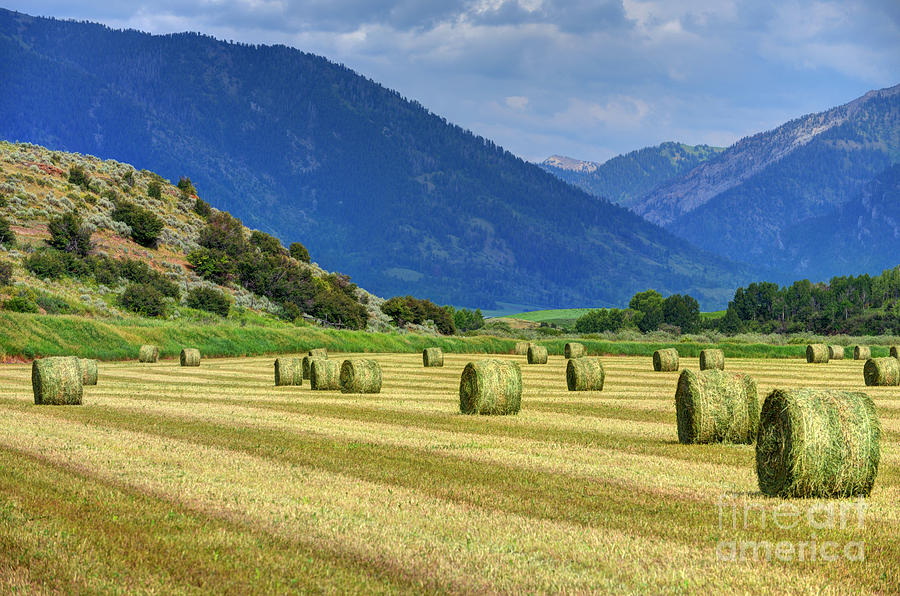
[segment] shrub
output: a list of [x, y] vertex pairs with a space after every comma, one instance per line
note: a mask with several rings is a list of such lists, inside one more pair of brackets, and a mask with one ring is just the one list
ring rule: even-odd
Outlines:
[[11, 263], [5, 262], [0, 262], [0, 286], [5, 286], [10, 285], [12, 281], [13, 267]]
[[84, 256], [91, 250], [91, 230], [84, 226], [81, 217], [73, 211], [68, 211], [57, 217], [51, 219], [48, 224], [49, 231], [51, 236], [48, 242], [51, 246], [59, 250]]
[[289, 252], [290, 256], [299, 261], [307, 263], [310, 263], [311, 259], [308, 251], [305, 246], [298, 242], [292, 242], [289, 248]]
[[149, 197], [161, 200], [162, 196], [162, 186], [160, 182], [156, 180], [149, 182], [147, 193]]
[[575, 323], [575, 328], [578, 333], [597, 333], [609, 331], [617, 331], [625, 327], [628, 320], [628, 310], [612, 309], [597, 309], [591, 310], [577, 319]]
[[121, 200], [115, 202], [115, 207], [111, 214], [112, 219], [127, 224], [131, 229], [131, 237], [139, 244], [146, 247], [155, 247], [158, 237], [164, 226], [164, 222], [151, 211], [128, 201]]
[[149, 267], [145, 262], [132, 259], [125, 259], [119, 263], [120, 272], [122, 277], [134, 283], [154, 288], [159, 293], [163, 296], [175, 298], [177, 300], [180, 296], [180, 290], [177, 284], [167, 278], [162, 274]]
[[629, 308], [637, 312], [634, 320], [640, 330], [644, 333], [655, 330], [664, 322], [663, 309], [663, 299], [660, 293], [652, 289], [634, 295], [629, 302]]
[[148, 284], [132, 283], [127, 286], [120, 298], [120, 304], [126, 309], [141, 315], [151, 317], [160, 317], [165, 315], [165, 301], [163, 296], [156, 287]]
[[193, 209], [195, 213], [203, 217], [208, 219], [212, 213], [212, 209], [210, 205], [205, 201], [198, 197], [197, 197], [194, 203]]
[[9, 222], [4, 216], [0, 216], [0, 244], [11, 248], [15, 243], [15, 233], [11, 230]]
[[71, 183], [82, 187], [88, 190], [91, 180], [90, 175], [86, 172], [82, 166], [77, 165], [71, 167], [69, 171], [68, 181]]
[[228, 316], [231, 305], [230, 301], [224, 292], [211, 288], [198, 287], [191, 290], [187, 295], [186, 302], [189, 307], [214, 313], [224, 317]]
[[230, 257], [236, 258], [248, 251], [249, 246], [244, 234], [242, 222], [224, 211], [213, 214], [209, 219], [208, 224], [199, 233], [198, 244], [202, 247], [223, 252]]
[[7, 300], [4, 304], [4, 308], [9, 311], [27, 313], [36, 313], [40, 311], [37, 305], [31, 297], [24, 293], [20, 293]]
[[250, 236], [249, 242], [263, 253], [269, 254], [280, 255], [286, 254], [284, 247], [278, 239], [264, 232], [257, 230], [253, 230]]
[[112, 287], [117, 285], [121, 276], [121, 268], [118, 262], [113, 259], [105, 257], [96, 257], [89, 262], [93, 271], [93, 275], [97, 283], [107, 286]]
[[402, 326], [408, 323], [421, 324], [428, 320], [433, 321], [438, 331], [443, 334], [451, 334], [456, 331], [451, 313], [447, 308], [438, 306], [429, 300], [417, 299], [411, 296], [405, 296], [391, 298], [381, 305], [381, 310], [393, 319], [396, 324]]
[[222, 251], [201, 247], [201, 248], [191, 252], [187, 258], [197, 274], [203, 278], [219, 284], [227, 283], [233, 280], [237, 274], [237, 270], [234, 261], [230, 258]]
[[78, 277], [83, 277], [91, 273], [91, 269], [85, 261], [73, 254], [51, 249], [44, 249], [36, 252], [27, 257], [24, 262], [25, 268], [37, 277], [42, 279], [46, 278], [53, 279], [66, 275]]
[[484, 318], [479, 308], [474, 311], [465, 308], [457, 309], [453, 309], [453, 307], [447, 307], [451, 313], [454, 325], [457, 330], [463, 332], [482, 328], [484, 325]]
[[57, 314], [68, 314], [73, 312], [72, 307], [63, 299], [57, 296], [49, 294], [39, 294], [35, 300], [35, 303], [48, 314], [54, 315]]
[[189, 177], [180, 177], [177, 186], [181, 191], [183, 196], [193, 196], [197, 195], [197, 192]]

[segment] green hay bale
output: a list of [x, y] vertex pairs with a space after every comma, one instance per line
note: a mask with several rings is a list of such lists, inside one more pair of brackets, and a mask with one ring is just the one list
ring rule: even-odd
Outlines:
[[299, 358], [293, 358], [281, 357], [275, 359], [274, 366], [275, 386], [295, 386], [302, 385], [303, 378], [301, 362]]
[[159, 350], [158, 346], [152, 345], [142, 345], [139, 350], [139, 362], [146, 363], [154, 363], [158, 361], [159, 355]]
[[829, 360], [840, 360], [844, 359], [845, 352], [843, 346], [835, 345], [828, 345]]
[[768, 395], [762, 409], [756, 451], [756, 464], [759, 487], [765, 495], [787, 498], [803, 497], [820, 498], [867, 496], [871, 490], [876, 478], [880, 456], [881, 429], [872, 400], [864, 393], [833, 390], [804, 389], [782, 390], [776, 389]]
[[568, 360], [566, 371], [567, 386], [569, 391], [600, 391], [603, 389], [605, 374], [603, 366], [600, 358], [592, 357], [582, 357]]
[[705, 349], [700, 351], [699, 362], [700, 370], [716, 369], [720, 370], [724, 370], [725, 366], [725, 358], [723, 350], [719, 349]]
[[[318, 358], [314, 358], [310, 365], [310, 382], [312, 390], [341, 390], [341, 365], [338, 361]], [[379, 391], [380, 389], [380, 379], [379, 381]]]
[[324, 359], [319, 357], [313, 357], [308, 355], [303, 357], [301, 361], [302, 375], [302, 379], [309, 379], [311, 371], [311, 364], [313, 360]]
[[34, 399], [34, 403], [40, 405], [82, 405], [83, 387], [83, 376], [82, 369], [78, 357], [48, 357], [34, 360], [32, 368], [32, 380]]
[[729, 443], [752, 444], [757, 435], [759, 420], [759, 407], [756, 382], [748, 375], [712, 369], [696, 372], [686, 369], [680, 374], [675, 396], [676, 415], [679, 442], [685, 444]]
[[467, 414], [502, 415], [517, 414], [521, 408], [522, 380], [521, 370], [517, 362], [497, 359], [484, 359], [466, 364], [461, 376], [459, 393], [460, 399], [460, 413]]
[[82, 385], [97, 385], [98, 379], [98, 364], [97, 360], [89, 359], [79, 359], [79, 364], [82, 371]]
[[199, 349], [193, 348], [183, 348], [180, 353], [180, 366], [191, 366], [195, 367], [200, 366], [200, 361], [201, 357]]
[[317, 349], [312, 349], [308, 351], [308, 355], [312, 358], [316, 358], [327, 359], [328, 357], [326, 348], [315, 348]]
[[444, 363], [444, 359], [442, 349], [438, 347], [434, 347], [430, 348], [423, 349], [423, 367], [442, 367]]
[[366, 359], [348, 359], [343, 362], [340, 371], [340, 388], [343, 393], [380, 393], [382, 384], [382, 371], [378, 361]]
[[548, 351], [546, 347], [530, 343], [527, 352], [527, 364], [546, 364], [548, 361]]
[[564, 352], [565, 358], [569, 359], [574, 358], [579, 358], [587, 356], [587, 349], [583, 344], [579, 343], [571, 342], [573, 343], [566, 343], [564, 348]]
[[900, 385], [900, 363], [897, 358], [889, 357], [871, 358], [864, 363], [863, 373], [866, 386], [895, 386]]
[[808, 344], [806, 350], [806, 358], [808, 363], [827, 363], [829, 360], [829, 348], [824, 344]]
[[529, 344], [528, 342], [516, 342], [514, 350], [514, 354], [519, 355], [527, 355]]
[[900, 348], [897, 347], [899, 346], [891, 346], [890, 349], [889, 355], [892, 357], [896, 358], [900, 358]]
[[653, 355], [653, 365], [654, 371], [661, 371], [666, 372], [677, 371], [679, 367], [679, 355], [676, 348], [668, 348], [655, 351]]
[[860, 346], [858, 345], [854, 347], [854, 360], [868, 360], [871, 356], [871, 349], [867, 346]]

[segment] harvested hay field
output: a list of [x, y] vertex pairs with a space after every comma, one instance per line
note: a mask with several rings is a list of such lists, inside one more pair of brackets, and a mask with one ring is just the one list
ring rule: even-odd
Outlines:
[[[444, 367], [423, 369], [420, 354], [330, 354], [333, 360], [373, 358], [383, 367], [382, 392], [362, 395], [272, 385], [273, 358], [203, 359], [203, 367], [181, 368], [176, 359], [152, 364], [100, 362], [100, 385], [86, 387], [80, 407], [34, 406], [29, 365], [0, 366], [0, 593], [384, 593], [690, 593], [725, 590], [730, 593], [894, 593], [900, 579], [900, 399], [896, 387], [865, 387], [861, 362], [849, 359], [814, 368], [803, 360], [728, 359], [728, 371], [749, 374], [757, 381], [760, 400], [776, 388], [819, 387], [868, 393], [880, 415], [883, 437], [878, 475], [864, 515], [865, 525], [811, 529], [804, 516], [794, 528], [782, 530], [772, 524], [776, 507], [788, 502], [801, 511], [854, 501], [769, 498], [759, 493], [754, 445], [679, 445], [673, 398], [678, 376], [653, 373], [650, 357], [603, 357], [605, 380], [602, 392], [568, 392], [564, 357], [552, 354], [546, 366], [526, 366], [524, 356], [501, 356], [519, 363], [523, 380], [522, 408], [516, 416], [467, 416], [459, 413], [459, 384], [464, 365], [482, 356], [446, 353]], [[819, 546], [826, 542], [865, 544], [865, 561], [837, 560], [756, 559], [721, 560], [721, 544], [809, 543], [813, 534]], [[748, 527], [730, 522], [747, 508], [753, 513]]]

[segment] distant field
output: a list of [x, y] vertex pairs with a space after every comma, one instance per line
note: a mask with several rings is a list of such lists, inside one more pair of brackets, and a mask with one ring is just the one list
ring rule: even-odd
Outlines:
[[[729, 359], [726, 368], [755, 376], [762, 396], [775, 387], [812, 386], [865, 390], [875, 399], [885, 433], [879, 476], [864, 516], [865, 527], [812, 529], [806, 518], [782, 531], [770, 522], [782, 500], [761, 497], [756, 485], [753, 446], [678, 444], [673, 401], [677, 373], [653, 373], [649, 357], [604, 357], [607, 379], [603, 392], [567, 393], [562, 358], [554, 355], [544, 366], [523, 365], [524, 389], [522, 413], [507, 418], [458, 415], [459, 375], [470, 356], [448, 354], [444, 368], [423, 369], [419, 354], [377, 354], [384, 371], [384, 392], [373, 396], [351, 396], [296, 387], [273, 387], [272, 357], [204, 360], [200, 368], [185, 369], [174, 364], [100, 363], [100, 385], [86, 388], [83, 407], [39, 407], [32, 404], [29, 365], [0, 366], [0, 593], [276, 593], [295, 592], [560, 593], [894, 593], [900, 583], [900, 399], [895, 388], [864, 388], [861, 361], [846, 360], [811, 366], [800, 360]], [[865, 561], [800, 561], [717, 560], [717, 546], [735, 541], [805, 544], [864, 542]], [[770, 525], [732, 528], [730, 514], [766, 513]], [[799, 511], [849, 501], [790, 500]], [[684, 357], [681, 366], [696, 366], [696, 359]]]
[[[560, 309], [540, 310], [506, 315], [507, 318], [514, 318], [537, 322], [555, 323], [558, 325], [571, 325], [581, 316], [593, 309], [587, 308], [579, 308], [577, 309]], [[702, 312], [700, 314], [702, 319], [715, 319], [723, 317], [726, 311], [721, 309], [720, 311]]]

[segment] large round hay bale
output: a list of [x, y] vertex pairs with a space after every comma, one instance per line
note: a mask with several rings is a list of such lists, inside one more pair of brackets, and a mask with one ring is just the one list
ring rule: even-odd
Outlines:
[[725, 359], [723, 350], [719, 349], [705, 349], [700, 351], [699, 362], [700, 370], [716, 369], [720, 370], [724, 370], [725, 366]]
[[808, 344], [806, 350], [806, 359], [808, 363], [827, 363], [829, 360], [829, 348], [824, 344]]
[[762, 408], [756, 450], [756, 467], [760, 490], [768, 496], [826, 498], [868, 495], [875, 481], [880, 457], [881, 428], [872, 400], [864, 393], [833, 390], [808, 389], [776, 390], [768, 395]]
[[565, 358], [569, 359], [574, 358], [579, 358], [587, 356], [587, 349], [583, 344], [574, 342], [570, 342], [565, 344], [564, 351]]
[[97, 360], [89, 359], [79, 359], [79, 366], [81, 367], [82, 375], [82, 385], [97, 385], [98, 379], [98, 364]]
[[142, 345], [139, 350], [139, 362], [146, 363], [154, 363], [158, 361], [159, 355], [159, 347], [154, 345]]
[[200, 366], [200, 361], [201, 357], [199, 349], [193, 348], [183, 348], [180, 353], [180, 366]]
[[302, 379], [310, 379], [311, 365], [312, 361], [318, 359], [324, 359], [320, 357], [313, 357], [308, 355], [301, 359]]
[[679, 355], [676, 348], [668, 348], [666, 349], [656, 350], [653, 355], [653, 365], [654, 371], [663, 371], [668, 372], [673, 371], [677, 371], [679, 367]]
[[34, 399], [34, 403], [40, 405], [78, 405], [82, 404], [83, 388], [83, 377], [82, 368], [77, 357], [49, 357], [34, 360], [32, 368], [32, 380]]
[[890, 346], [889, 355], [892, 357], [900, 359], [900, 347], [896, 346]]
[[319, 358], [315, 358], [311, 361], [310, 368], [310, 384], [312, 390], [341, 390], [341, 365], [338, 361]]
[[860, 346], [858, 345], [854, 347], [854, 360], [868, 360], [871, 356], [871, 352], [870, 347], [866, 346]]
[[529, 344], [528, 342], [521, 341], [516, 343], [514, 349], [514, 354], [519, 355], [527, 355]]
[[546, 364], [548, 361], [548, 351], [546, 347], [530, 343], [527, 352], [527, 364]]
[[328, 358], [327, 351], [325, 348], [316, 348], [308, 351], [308, 356], [315, 358], [319, 358], [326, 359]]
[[829, 360], [840, 360], [844, 359], [845, 352], [843, 346], [837, 345], [828, 345]]
[[349, 359], [343, 361], [340, 371], [340, 388], [343, 393], [377, 393], [381, 392], [382, 378], [381, 367], [377, 361], [368, 359]]
[[461, 376], [459, 393], [460, 399], [460, 413], [467, 414], [504, 415], [518, 413], [521, 407], [522, 381], [521, 370], [517, 362], [497, 359], [484, 359], [466, 364]]
[[293, 386], [302, 385], [303, 378], [301, 362], [299, 358], [293, 358], [281, 357], [275, 359], [274, 366], [275, 386]]
[[596, 357], [582, 357], [568, 360], [566, 371], [567, 386], [569, 391], [601, 391], [603, 388], [605, 377], [604, 369], [600, 358]]
[[865, 362], [863, 370], [864, 379], [867, 386], [895, 386], [900, 385], [900, 363], [897, 358], [889, 357], [871, 358]]
[[423, 367], [442, 367], [444, 362], [442, 349], [438, 347], [433, 347], [429, 348], [425, 348], [422, 355], [423, 359]]
[[675, 397], [677, 425], [679, 442], [684, 444], [709, 443], [727, 443], [750, 444], [756, 439], [759, 420], [759, 407], [756, 382], [748, 375], [711, 369], [696, 372], [686, 369], [679, 376]]

